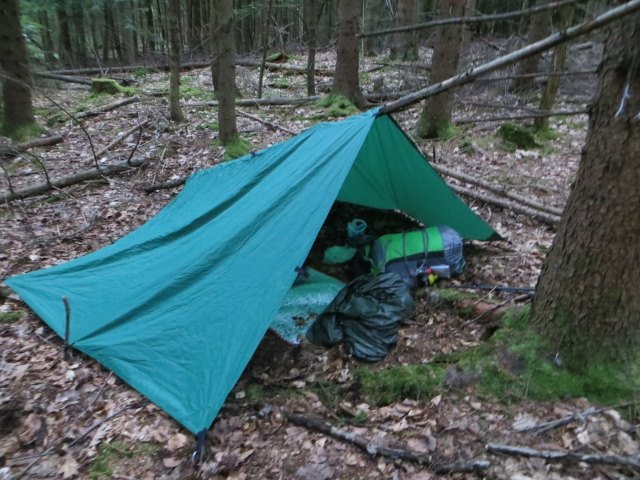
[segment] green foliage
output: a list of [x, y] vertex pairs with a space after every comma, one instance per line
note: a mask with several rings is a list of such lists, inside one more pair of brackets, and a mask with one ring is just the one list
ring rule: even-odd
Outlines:
[[512, 124], [506, 123], [501, 125], [498, 131], [498, 135], [502, 140], [504, 145], [511, 150], [520, 149], [533, 149], [541, 146], [536, 141], [535, 136], [529, 129]]
[[21, 312], [0, 312], [0, 324], [11, 324], [16, 322], [21, 319], [22, 314]]
[[318, 115], [314, 118], [319, 119], [324, 117], [327, 118], [334, 118], [347, 116], [359, 113], [359, 111], [355, 105], [342, 95], [331, 94], [317, 101], [314, 106], [325, 110], [324, 115]]
[[470, 155], [472, 154], [473, 148], [472, 141], [466, 138], [464, 138], [460, 143], [458, 147], [460, 152], [467, 154], [465, 155]]
[[540, 139], [544, 141], [551, 141], [556, 140], [561, 136], [556, 132], [552, 128], [548, 127], [547, 128], [543, 128], [539, 129], [536, 130], [535, 135]]
[[135, 70], [134, 70], [133, 74], [134, 78], [139, 79], [143, 78], [150, 74], [151, 70], [147, 68], [142, 67]]
[[8, 136], [14, 140], [18, 142], [22, 142], [46, 132], [45, 130], [36, 123], [30, 123], [32, 124], [23, 125], [15, 127], [4, 125], [1, 132], [4, 135]]
[[280, 89], [288, 89], [290, 86], [289, 80], [286, 78], [277, 78], [270, 82], [269, 86], [273, 88]]
[[119, 84], [116, 80], [105, 78], [93, 78], [91, 86], [91, 92], [95, 94], [101, 94], [114, 95], [122, 93], [128, 96], [132, 96], [136, 93], [136, 89], [132, 87], [124, 87]]
[[183, 97], [188, 98], [196, 98], [204, 100], [214, 100], [215, 98], [214, 92], [210, 90], [206, 90], [200, 87], [194, 86], [185, 86], [180, 88], [180, 92]]
[[329, 409], [333, 409], [339, 405], [342, 400], [343, 396], [339, 391], [336, 385], [332, 383], [324, 381], [319, 381], [313, 385], [312, 389], [318, 396], [321, 402]]
[[218, 131], [219, 129], [219, 124], [216, 122], [209, 122], [211, 123], [197, 125], [195, 128], [197, 129], [195, 130], [207, 130]]
[[246, 397], [248, 401], [253, 403], [258, 402], [264, 398], [265, 393], [261, 386], [255, 384], [247, 385], [246, 392]]
[[355, 377], [359, 380], [362, 392], [367, 400], [372, 403], [378, 405], [388, 404], [406, 398], [430, 398], [443, 382], [445, 369], [440, 365], [412, 365], [396, 367], [375, 371], [367, 367], [358, 368], [355, 372]]

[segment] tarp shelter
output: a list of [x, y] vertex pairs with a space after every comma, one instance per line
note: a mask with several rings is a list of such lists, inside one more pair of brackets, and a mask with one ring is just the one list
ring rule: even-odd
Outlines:
[[399, 209], [427, 225], [448, 224], [465, 238], [487, 240], [497, 235], [449, 189], [391, 117], [374, 110], [336, 122], [319, 124], [290, 139], [239, 159], [198, 172], [190, 178], [180, 194], [147, 223], [111, 245], [67, 263], [10, 278], [6, 283], [62, 338], [65, 333], [65, 309], [62, 298], [67, 296], [71, 311], [69, 344], [100, 362], [194, 433], [208, 428], [263, 337], [296, 277], [295, 268], [303, 263], [331, 207], [336, 200], [382, 209]]

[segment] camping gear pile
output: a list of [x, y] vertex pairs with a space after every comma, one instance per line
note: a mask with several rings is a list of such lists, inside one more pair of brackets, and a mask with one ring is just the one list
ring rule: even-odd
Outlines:
[[319, 124], [285, 142], [194, 174], [177, 197], [148, 222], [112, 244], [90, 254], [59, 265], [10, 278], [5, 282], [70, 346], [97, 360], [195, 434], [208, 429], [281, 307], [297, 276], [295, 269], [304, 262], [331, 207], [336, 200], [384, 210], [400, 210], [425, 225], [448, 225], [466, 239], [489, 240], [498, 235], [453, 193], [391, 117], [375, 109], [337, 122]]

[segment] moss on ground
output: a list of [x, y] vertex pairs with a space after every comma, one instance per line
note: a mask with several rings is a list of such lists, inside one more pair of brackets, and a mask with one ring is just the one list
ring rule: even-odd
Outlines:
[[544, 339], [531, 328], [529, 307], [510, 310], [503, 318], [503, 326], [486, 342], [476, 347], [436, 357], [429, 364], [404, 366], [375, 371], [365, 367], [358, 369], [356, 375], [365, 398], [374, 404], [386, 404], [406, 398], [427, 398], [445, 389], [443, 382], [447, 368], [454, 366], [459, 371], [477, 373], [478, 381], [475, 387], [478, 393], [507, 403], [521, 401], [526, 398], [543, 401], [558, 399], [585, 397], [594, 402], [609, 405], [634, 399], [640, 389], [640, 376], [637, 368], [604, 363], [589, 366], [582, 372], [572, 371], [563, 366], [559, 357], [549, 349]]
[[[251, 152], [252, 148], [251, 143], [247, 140], [243, 138], [238, 135], [225, 144], [223, 145], [225, 150], [225, 155], [224, 160], [230, 160], [234, 159], [239, 158]], [[213, 143], [220, 145], [219, 141]]]
[[2, 134], [6, 135], [18, 142], [22, 142], [35, 137], [39, 136], [41, 134], [46, 133], [44, 129], [36, 123], [33, 123], [13, 128], [2, 128]]
[[124, 459], [131, 459], [152, 454], [159, 450], [160, 446], [150, 443], [139, 444], [134, 447], [119, 440], [115, 440], [110, 443], [105, 444], [101, 447], [95, 459], [92, 463], [89, 470], [89, 477], [93, 480], [99, 480], [113, 477], [113, 468], [115, 463]]
[[344, 96], [332, 94], [319, 100], [315, 104], [315, 108], [320, 108], [324, 110], [324, 114], [314, 116], [314, 119], [333, 118], [348, 116], [359, 112], [358, 108]]
[[11, 324], [16, 322], [21, 319], [22, 314], [21, 312], [0, 312], [0, 324]]
[[522, 127], [512, 124], [506, 123], [501, 125], [498, 131], [498, 135], [501, 139], [503, 143], [509, 150], [522, 149], [526, 150], [540, 147], [536, 140], [535, 134], [527, 128]]
[[114, 95], [122, 93], [128, 96], [134, 95], [137, 91], [131, 87], [124, 87], [119, 84], [116, 80], [104, 78], [96, 78], [92, 79], [91, 86], [91, 92], [95, 94], [99, 94]]

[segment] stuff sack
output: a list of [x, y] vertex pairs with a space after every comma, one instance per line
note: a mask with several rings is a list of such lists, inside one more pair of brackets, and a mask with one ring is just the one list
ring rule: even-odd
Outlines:
[[411, 293], [407, 285], [400, 276], [394, 273], [386, 273], [378, 276], [366, 275], [358, 277], [340, 291], [324, 312], [320, 314], [307, 332], [307, 337], [312, 343], [329, 347], [343, 341], [348, 353], [358, 359], [373, 362], [382, 360], [397, 342], [399, 324], [405, 321], [413, 311], [414, 303]]
[[410, 232], [383, 235], [374, 242], [371, 252], [371, 259], [375, 270], [381, 272], [397, 272], [411, 288], [415, 288], [420, 277], [428, 274], [429, 267], [438, 277], [449, 278], [459, 275], [466, 264], [463, 255], [463, 241], [459, 234], [451, 228], [443, 225]]

